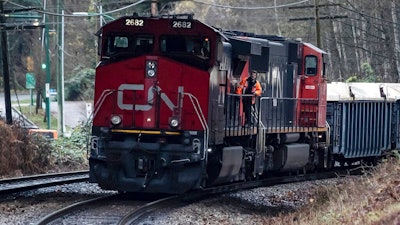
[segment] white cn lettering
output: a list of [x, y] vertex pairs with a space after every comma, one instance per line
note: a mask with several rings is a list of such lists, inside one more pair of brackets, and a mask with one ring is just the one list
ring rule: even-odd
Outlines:
[[[129, 90], [136, 91], [140, 91], [144, 90], [144, 85], [142, 84], [123, 84], [119, 86], [118, 91], [117, 103], [119, 108], [125, 110], [133, 110], [133, 104], [125, 104], [123, 101], [123, 97], [124, 91]], [[142, 105], [136, 104], [135, 106], [135, 110], [138, 111], [146, 111], [150, 110], [152, 106], [150, 105]]]
[[[158, 86], [153, 86], [148, 88], [147, 103], [149, 103], [145, 105], [135, 104], [135, 111], [149, 111], [152, 107], [154, 99], [154, 92], [160, 93], [161, 92], [160, 96], [161, 98], [171, 111], [176, 107], [168, 97], [165, 93], [162, 92], [160, 87]], [[123, 102], [123, 99], [124, 91], [128, 90], [135, 91], [144, 91], [144, 85], [142, 84], [123, 84], [119, 86], [118, 91], [117, 103], [119, 108], [125, 110], [133, 110], [133, 104], [127, 104]], [[183, 87], [177, 87], [179, 88], [177, 89], [181, 88]]]

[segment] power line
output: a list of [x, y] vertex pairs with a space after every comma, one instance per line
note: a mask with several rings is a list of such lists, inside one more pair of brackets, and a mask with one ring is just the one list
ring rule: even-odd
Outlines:
[[[358, 10], [354, 9], [352, 9], [343, 5], [344, 4], [339, 4], [339, 8], [340, 7], [353, 13], [359, 14], [361, 17], [365, 17], [373, 19], [380, 21], [386, 22], [390, 24], [395, 24], [399, 25], [400, 23], [394, 23], [393, 21], [387, 20], [380, 18], [369, 15]], [[356, 8], [352, 5], [351, 6], [352, 8]]]
[[[220, 8], [232, 9], [247, 10], [261, 10], [270, 9], [283, 8], [301, 4], [309, 1], [311, 0], [304, 0], [280, 5], [272, 6], [261, 6], [249, 7], [235, 6], [216, 4], [212, 3], [208, 3], [196, 0], [183, 0], [186, 1], [190, 1], [199, 4], [207, 5]], [[40, 10], [36, 9], [35, 11], [40, 13], [54, 16], [75, 17], [99, 16], [110, 14], [124, 10], [142, 3], [150, 0], [139, 0], [139, 1], [117, 9], [105, 12], [99, 13], [92, 13], [89, 15], [82, 15], [64, 14], [64, 15], [57, 13], [50, 12], [46, 10]], [[9, 3], [22, 8], [27, 8], [27, 7], [14, 2], [8, 1]]]
[[267, 9], [271, 9], [282, 8], [300, 4], [304, 3], [309, 1], [310, 0], [305, 0], [291, 3], [273, 6], [263, 6], [249, 7], [235, 6], [223, 5], [212, 3], [206, 3], [201, 1], [195, 0], [183, 0], [186, 1], [190, 1], [198, 4], [202, 4], [216, 7], [221, 8], [233, 9], [248, 10], [256, 10]]
[[[140, 0], [136, 2], [126, 6], [113, 10], [107, 12], [99, 13], [95, 13], [88, 15], [82, 15], [64, 14], [55, 13], [51, 12], [42, 10], [35, 10], [36, 12], [48, 15], [56, 16], [73, 17], [82, 17], [93, 16], [97, 16], [106, 15], [121, 11], [137, 5], [147, 1], [149, 0]], [[24, 8], [28, 8], [24, 6], [16, 3], [11, 3], [19, 7]]]

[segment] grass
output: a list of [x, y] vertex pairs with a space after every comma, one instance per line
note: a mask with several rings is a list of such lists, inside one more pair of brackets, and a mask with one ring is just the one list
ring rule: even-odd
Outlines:
[[[22, 105], [24, 106], [16, 107], [16, 108], [22, 112], [26, 117], [38, 126], [38, 127], [43, 129], [47, 129], [48, 127], [47, 121], [45, 122], [44, 120], [45, 112], [46, 114], [45, 109], [39, 109], [37, 115], [36, 112], [35, 106], [30, 106]], [[58, 121], [57, 118], [51, 115], [50, 118], [51, 118], [50, 129], [55, 130], [57, 130], [58, 125]], [[30, 101], [26, 103], [28, 104], [31, 102]], [[20, 104], [23, 104], [21, 101]]]
[[400, 225], [400, 158], [396, 157], [390, 159], [374, 168], [371, 172], [361, 177], [351, 179], [347, 182], [333, 186], [323, 186], [315, 190], [315, 194], [308, 205], [295, 212], [287, 214], [283, 214], [278, 217], [272, 218], [265, 218], [265, 224], [319, 225], [380, 225]]

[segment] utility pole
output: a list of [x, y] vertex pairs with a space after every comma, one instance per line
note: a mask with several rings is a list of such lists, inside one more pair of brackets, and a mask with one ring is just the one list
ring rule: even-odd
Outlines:
[[44, 29], [44, 39], [45, 59], [45, 63], [46, 67], [44, 68], [46, 73], [45, 93], [46, 101], [46, 111], [45, 115], [47, 123], [47, 129], [50, 129], [51, 127], [50, 105], [50, 85], [51, 81], [50, 70], [50, 62], [49, 43], [49, 31], [47, 15], [44, 15], [45, 26]]
[[63, 135], [65, 131], [64, 118], [64, 18], [65, 20], [64, 13], [64, 1], [62, 0], [58, 0], [57, 3], [57, 13], [63, 15], [60, 17], [58, 17], [57, 29], [58, 49], [58, 53], [57, 76], [57, 93], [58, 113], [58, 131]]
[[314, 0], [315, 15], [315, 19], [316, 35], [317, 47], [321, 48], [322, 47], [321, 44], [321, 37], [320, 26], [319, 9], [319, 5], [318, 7], [319, 2], [318, 0]]
[[160, 1], [156, 0], [152, 0], [151, 3], [151, 16], [158, 16], [158, 2]]
[[[14, 10], [4, 10], [4, 2], [5, 1], [1, 0], [0, 5], [0, 25], [1, 31], [0, 33], [1, 37], [2, 59], [3, 68], [4, 88], [5, 101], [6, 117], [6, 123], [11, 125], [13, 123], [12, 114], [10, 87], [9, 61], [8, 60], [8, 49], [7, 30], [24, 29], [36, 29], [42, 27], [42, 25], [17, 25], [7, 26], [5, 17], [19, 17], [11, 14], [17, 12], [22, 12], [32, 10], [36, 8], [12, 9]], [[23, 15], [20, 17], [29, 18], [33, 18], [29, 16], [27, 17]]]
[[320, 20], [331, 19], [336, 19], [347, 18], [349, 17], [344, 15], [326, 16], [320, 17], [319, 14], [319, 7], [324, 7], [337, 6], [341, 4], [319, 4], [319, 0], [314, 0], [314, 5], [296, 6], [290, 7], [287, 9], [299, 9], [310, 8], [314, 8], [314, 17], [293, 18], [289, 18], [289, 22], [294, 21], [301, 21], [314, 20], [315, 22], [315, 30], [317, 47], [321, 48], [322, 46], [321, 37], [321, 33]]
[[1, 1], [0, 7], [0, 11], [1, 15], [0, 14], [1, 32], [1, 36], [2, 58], [3, 69], [4, 83], [4, 91], [5, 99], [6, 119], [6, 123], [11, 125], [13, 123], [12, 118], [11, 104], [10, 83], [10, 79], [8, 63], [8, 45], [6, 28], [4, 12], [4, 1]]

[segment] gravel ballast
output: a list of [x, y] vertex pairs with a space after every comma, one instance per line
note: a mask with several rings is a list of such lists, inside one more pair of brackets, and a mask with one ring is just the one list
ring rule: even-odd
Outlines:
[[[163, 224], [167, 225], [184, 224], [200, 225], [207, 224], [263, 224], [265, 217], [275, 216], [281, 213], [291, 212], [308, 203], [313, 200], [313, 192], [318, 186], [332, 185], [341, 181], [342, 177], [337, 179], [295, 183], [259, 188], [226, 194], [201, 201], [180, 208], [164, 210], [165, 211], [152, 213], [142, 220], [141, 225], [154, 225]], [[35, 224], [39, 219], [55, 210], [59, 209], [79, 201], [115, 192], [101, 190], [97, 185], [85, 183], [77, 183], [75, 184], [65, 185], [48, 188], [43, 188], [10, 196], [0, 196], [0, 224]]]

